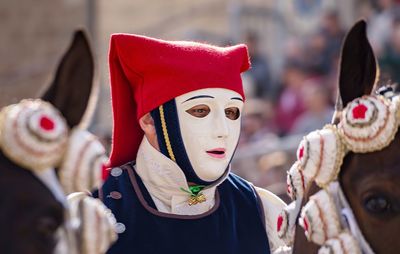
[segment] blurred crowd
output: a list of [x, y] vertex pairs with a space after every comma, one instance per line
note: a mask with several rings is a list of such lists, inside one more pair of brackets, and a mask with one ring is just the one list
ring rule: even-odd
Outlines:
[[[242, 132], [239, 145], [239, 152], [243, 152], [247, 147], [251, 148], [255, 142], [267, 137], [267, 142], [275, 142], [276, 138], [282, 142], [286, 137], [296, 135], [303, 135], [311, 131], [322, 128], [325, 124], [330, 123], [334, 111], [338, 74], [338, 66], [342, 41], [348, 28], [343, 26], [338, 13], [332, 9], [322, 14], [318, 27], [310, 34], [304, 37], [294, 36], [285, 42], [285, 52], [283, 69], [276, 80], [272, 78], [268, 57], [261, 55], [261, 46], [256, 34], [248, 32], [245, 42], [249, 48], [253, 68], [244, 76], [244, 82], [247, 99], [243, 116]], [[359, 8], [360, 16], [368, 21], [368, 34], [379, 62], [381, 83], [400, 83], [400, 77], [400, 43], [400, 1], [386, 0], [372, 0], [361, 2]], [[283, 154], [277, 151], [260, 157], [253, 166], [249, 165], [249, 161], [238, 163], [238, 173], [264, 187], [269, 187], [278, 194], [285, 192], [285, 174], [294, 160], [294, 152]], [[249, 171], [247, 166], [258, 168], [259, 172]]]
[[[286, 41], [284, 66], [277, 80], [272, 80], [267, 57], [261, 55], [257, 35], [251, 32], [247, 34], [245, 42], [249, 48], [252, 64], [252, 69], [248, 71], [244, 79], [247, 96], [249, 99], [246, 107], [241, 146], [265, 133], [273, 133], [279, 136], [284, 136], [292, 134], [305, 133], [320, 128], [330, 121], [336, 96], [336, 90], [338, 73], [338, 62], [340, 55], [341, 44], [347, 28], [343, 27], [337, 11], [331, 10], [323, 14], [317, 30], [305, 37], [293, 37]], [[400, 79], [400, 72], [396, 71], [400, 68], [400, 1], [386, 0], [372, 0], [364, 2], [360, 8], [360, 17], [367, 19], [369, 27], [369, 37], [379, 61], [380, 69], [380, 82], [398, 83]]]

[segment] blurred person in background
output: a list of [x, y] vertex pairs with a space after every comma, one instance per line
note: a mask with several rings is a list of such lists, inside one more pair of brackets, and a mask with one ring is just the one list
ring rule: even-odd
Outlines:
[[310, 132], [316, 129], [320, 129], [326, 124], [330, 123], [334, 110], [330, 102], [330, 97], [327, 88], [316, 82], [310, 81], [310, 84], [306, 84], [302, 92], [302, 96], [304, 99], [304, 103], [306, 111], [300, 116], [296, 120], [294, 124], [290, 133], [293, 134], [301, 134]]
[[293, 125], [296, 120], [305, 110], [304, 101], [301, 95], [301, 90], [302, 90], [306, 80], [308, 78], [308, 74], [305, 67], [303, 63], [296, 61], [292, 61], [285, 66], [282, 77], [283, 82], [282, 87], [283, 90], [281, 94], [277, 103], [276, 113], [275, 118], [278, 128], [278, 135], [285, 135], [289, 133]]
[[327, 57], [329, 62], [332, 62], [333, 58], [340, 52], [341, 47], [345, 34], [344, 28], [343, 28], [339, 19], [339, 15], [336, 11], [332, 10], [328, 11], [323, 15], [321, 23], [320, 31], [325, 38], [326, 46], [326, 50], [324, 53], [325, 57]]
[[260, 53], [259, 48], [259, 38], [257, 34], [252, 31], [248, 31], [245, 37], [245, 43], [248, 47], [250, 59], [252, 64], [251, 69], [245, 74], [252, 78], [254, 87], [253, 92], [253, 96], [258, 98], [262, 98], [273, 99], [276, 94], [276, 90], [275, 86], [271, 83], [272, 79], [271, 80], [270, 70], [269, 66], [268, 59]]
[[242, 125], [241, 134], [239, 142], [239, 146], [243, 146], [249, 143], [259, 140], [264, 137], [268, 134], [276, 133], [276, 127], [273, 121], [274, 116], [273, 107], [271, 103], [267, 101], [260, 99], [247, 99], [244, 108], [242, 118]]
[[285, 62], [291, 62], [291, 61], [295, 62], [299, 62], [303, 59], [305, 58], [305, 53], [303, 40], [297, 37], [294, 36], [289, 38], [285, 41], [284, 50], [284, 56]]
[[393, 20], [393, 26], [392, 32], [390, 36], [390, 40], [386, 44], [384, 49], [380, 57], [379, 56], [380, 69], [381, 81], [390, 81], [399, 84], [400, 82], [400, 23], [400, 14]]
[[392, 29], [392, 25], [394, 17], [394, 12], [399, 8], [399, 4], [393, 0], [374, 0], [376, 1], [371, 1], [373, 8], [374, 6], [376, 11], [375, 15], [372, 15], [369, 21], [369, 29], [368, 33], [371, 44], [375, 51], [378, 56], [381, 55], [387, 42], [390, 40], [390, 36]]
[[312, 34], [307, 40], [306, 48], [307, 56], [306, 61], [311, 73], [311, 74], [319, 76], [320, 75], [327, 75], [332, 67], [332, 63], [337, 54], [340, 50], [342, 41], [344, 37], [344, 31], [340, 23], [337, 11], [326, 11], [322, 17], [321, 24], [317, 31]]
[[305, 59], [306, 64], [313, 76], [315, 75], [317, 76], [324, 75], [328, 73], [330, 69], [330, 62], [331, 64], [330, 58], [327, 53], [328, 49], [327, 48], [327, 39], [322, 32], [316, 32], [311, 35], [307, 40], [306, 47], [305, 51], [308, 53]]

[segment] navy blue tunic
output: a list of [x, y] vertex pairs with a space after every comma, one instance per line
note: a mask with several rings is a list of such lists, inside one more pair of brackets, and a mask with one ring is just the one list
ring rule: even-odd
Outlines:
[[119, 240], [109, 249], [108, 254], [159, 254], [166, 253], [199, 254], [266, 254], [270, 253], [268, 240], [264, 225], [264, 215], [260, 201], [253, 187], [239, 177], [231, 173], [226, 180], [217, 187], [215, 207], [204, 214], [196, 215], [176, 215], [159, 212], [139, 177], [134, 171], [132, 163], [121, 166], [122, 172], [118, 177], [110, 176], [100, 190], [93, 195], [102, 198], [105, 205], [111, 209], [119, 223], [123, 223], [127, 229], [119, 235]]

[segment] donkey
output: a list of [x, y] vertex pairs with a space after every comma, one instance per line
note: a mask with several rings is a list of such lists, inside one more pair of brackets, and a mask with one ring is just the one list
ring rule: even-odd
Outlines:
[[[393, 125], [393, 130], [384, 129], [376, 135], [384, 135], [388, 141], [377, 149], [372, 149], [368, 147], [349, 149], [343, 155], [343, 159], [338, 165], [339, 174], [335, 176], [336, 182], [342, 191], [340, 200], [334, 200], [336, 211], [335, 219], [327, 218], [327, 211], [320, 209], [319, 216], [316, 220], [328, 220], [323, 231], [330, 230], [331, 224], [335, 224], [335, 220], [339, 220], [347, 233], [351, 233], [358, 250], [353, 253], [381, 253], [390, 254], [399, 253], [400, 247], [399, 237], [400, 233], [400, 134], [397, 130], [399, 114], [398, 107], [393, 111], [397, 119]], [[332, 121], [333, 127], [344, 128], [344, 120], [352, 108], [353, 118], [362, 118], [367, 109], [361, 102], [368, 95], [382, 94], [388, 102], [398, 100], [396, 87], [387, 86], [377, 89], [378, 70], [375, 56], [367, 38], [365, 21], [360, 21], [355, 24], [346, 37], [342, 48], [339, 78], [339, 90], [335, 113]], [[307, 213], [302, 210], [302, 218], [298, 218], [300, 206], [304, 211], [311, 196], [321, 189], [313, 181], [317, 178], [301, 179], [307, 184], [303, 187], [304, 193], [303, 197], [297, 200], [296, 208], [290, 220], [295, 222], [294, 242], [293, 253], [346, 253], [346, 251], [336, 252], [332, 246], [326, 246], [325, 252], [319, 251], [320, 246], [308, 241], [304, 232], [310, 231], [310, 221], [303, 217], [307, 218]], [[338, 203], [343, 204], [343, 200], [347, 200], [347, 209], [338, 209]], [[299, 146], [298, 157], [302, 157], [304, 151]], [[372, 115], [371, 121], [375, 121], [379, 116], [379, 111], [376, 115]], [[360, 135], [361, 131], [352, 133], [356, 136]], [[329, 190], [332, 184], [323, 186]], [[282, 217], [278, 223], [278, 229], [282, 222]], [[323, 185], [320, 178], [319, 186]], [[320, 208], [326, 206], [326, 204], [322, 204]], [[326, 169], [322, 166], [321, 172]], [[337, 241], [343, 245], [343, 241]], [[347, 105], [347, 109], [343, 110]]]
[[[52, 169], [42, 169], [38, 172], [27, 168], [31, 165], [18, 163], [28, 158], [16, 158], [11, 155], [16, 151], [9, 148], [11, 139], [6, 139], [5, 126], [7, 125], [5, 117], [6, 109], [2, 109], [0, 120], [0, 159], [0, 191], [2, 195], [0, 200], [0, 253], [26, 254], [75, 253], [83, 253], [80, 245], [87, 239], [80, 239], [83, 235], [73, 231], [67, 218], [74, 215], [67, 209], [68, 205], [59, 181], [59, 171]], [[70, 47], [62, 58], [50, 87], [40, 99], [56, 107], [68, 130], [83, 124], [81, 120], [91, 114], [88, 104], [94, 102], [93, 88], [94, 62], [88, 41], [82, 31], [77, 31]], [[40, 120], [40, 125], [47, 130], [55, 128], [52, 120], [42, 116]], [[98, 210], [92, 209], [92, 217], [99, 218]], [[56, 247], [59, 242], [65, 243], [62, 247]], [[86, 221], [81, 221], [81, 227]], [[20, 138], [24, 141], [24, 137], [13, 137]], [[93, 232], [94, 235], [102, 233]], [[38, 142], [44, 142], [39, 138]], [[31, 157], [29, 153], [26, 157]], [[61, 234], [63, 238], [59, 238]]]

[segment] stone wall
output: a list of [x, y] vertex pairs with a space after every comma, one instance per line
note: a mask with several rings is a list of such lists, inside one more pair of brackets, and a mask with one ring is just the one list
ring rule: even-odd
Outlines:
[[85, 26], [86, 22], [86, 2], [75, 0], [37, 0], [33, 1], [15, 0], [10, 1], [0, 1], [0, 30], [2, 33], [0, 37], [0, 106], [16, 102], [22, 98], [36, 96], [48, 85], [56, 65], [61, 56], [68, 46], [75, 28]]

